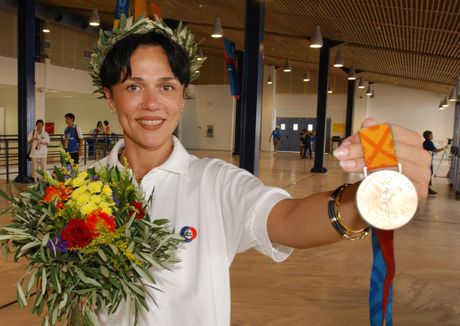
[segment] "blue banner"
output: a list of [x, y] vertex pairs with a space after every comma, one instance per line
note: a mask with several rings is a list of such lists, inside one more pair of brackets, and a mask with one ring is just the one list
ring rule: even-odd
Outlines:
[[128, 16], [130, 3], [129, 0], [116, 0], [115, 12], [115, 16], [114, 18], [115, 20], [119, 20], [121, 16], [121, 14], [125, 14], [125, 16]]

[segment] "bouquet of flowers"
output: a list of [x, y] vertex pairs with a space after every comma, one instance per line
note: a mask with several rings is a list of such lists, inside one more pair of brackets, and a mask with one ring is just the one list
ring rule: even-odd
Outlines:
[[14, 251], [14, 262], [23, 257], [28, 261], [27, 270], [17, 285], [18, 304], [22, 307], [26, 306], [31, 296], [36, 293], [32, 312], [40, 316], [45, 311], [42, 324], [53, 324], [64, 318], [70, 324], [99, 324], [95, 310], [104, 307], [110, 313], [114, 313], [124, 299], [127, 309], [134, 308], [136, 319], [141, 308], [149, 309], [146, 303], [147, 287], [154, 287], [155, 279], [150, 267], [163, 269], [178, 261], [176, 255], [177, 245], [185, 239], [169, 230], [167, 219], [150, 221], [144, 199], [134, 184], [131, 169], [101, 166], [80, 171], [68, 154], [62, 152], [64, 167], [55, 167], [53, 175], [46, 171], [42, 171], [43, 181], [29, 188], [15, 197], [0, 190], [0, 194], [12, 203], [13, 222], [0, 230], [0, 243], [5, 253]]

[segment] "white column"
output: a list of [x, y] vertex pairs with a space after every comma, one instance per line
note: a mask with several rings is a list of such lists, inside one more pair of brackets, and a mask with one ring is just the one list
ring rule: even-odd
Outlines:
[[[276, 94], [276, 73], [275, 66], [264, 66], [263, 87], [263, 91], [261, 131], [261, 145], [260, 147], [261, 151], [273, 151], [273, 146], [269, 143], [270, 135], [276, 124], [276, 110], [275, 106]], [[270, 76], [273, 83], [270, 85], [267, 84], [267, 80], [269, 76]]]

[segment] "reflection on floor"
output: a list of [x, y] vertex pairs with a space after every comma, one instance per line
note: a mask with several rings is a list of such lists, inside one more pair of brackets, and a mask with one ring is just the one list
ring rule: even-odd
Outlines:
[[[295, 252], [287, 261], [277, 265], [253, 250], [237, 256], [231, 268], [232, 292], [232, 325], [311, 325], [320, 326], [369, 325], [367, 302], [371, 258], [370, 238], [355, 242], [344, 241], [330, 246]], [[396, 258], [396, 276], [393, 307], [394, 325], [460, 325], [460, 212], [460, 202], [455, 199], [445, 178], [434, 178], [434, 187], [439, 193], [422, 204], [415, 218], [410, 224], [395, 232]], [[340, 183], [358, 181], [359, 175], [346, 175], [341, 172], [335, 160], [328, 157], [325, 164], [328, 174], [310, 174], [313, 160], [300, 160], [297, 155], [290, 153], [280, 153], [275, 157], [270, 153], [261, 153], [259, 173], [265, 184], [282, 187], [296, 197], [301, 197], [315, 192], [334, 189]], [[15, 300], [15, 284], [24, 266], [0, 259], [0, 307]], [[30, 314], [30, 307], [22, 310], [15, 303], [0, 310], [0, 324], [12, 326], [19, 325], [39, 325], [39, 320]], [[229, 153], [217, 151], [191, 151], [198, 156], [218, 157], [237, 164], [236, 158]], [[0, 224], [6, 223], [9, 217], [4, 215], [0, 217]], [[0, 201], [0, 208], [6, 205], [5, 201]]]

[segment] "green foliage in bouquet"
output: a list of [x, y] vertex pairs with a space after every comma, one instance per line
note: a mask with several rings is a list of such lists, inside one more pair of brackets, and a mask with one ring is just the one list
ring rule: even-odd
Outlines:
[[147, 287], [155, 288], [155, 276], [149, 268], [163, 269], [178, 261], [176, 254], [178, 244], [185, 239], [168, 229], [168, 221], [164, 219], [151, 221], [139, 189], [133, 183], [132, 171], [127, 168], [101, 166], [80, 172], [68, 154], [62, 153], [66, 166], [54, 168], [53, 176], [47, 171], [42, 172], [43, 181], [30, 187], [15, 197], [0, 190], [0, 194], [12, 203], [13, 222], [0, 229], [0, 243], [5, 253], [14, 252], [14, 261], [24, 258], [28, 263], [26, 272], [17, 285], [18, 304], [22, 307], [26, 306], [32, 295], [36, 291], [32, 312], [43, 317], [43, 325], [54, 324], [64, 318], [70, 324], [99, 325], [95, 310], [105, 308], [109, 314], [115, 312], [124, 299], [127, 309], [134, 309], [136, 320], [141, 309], [150, 310], [146, 303]]

